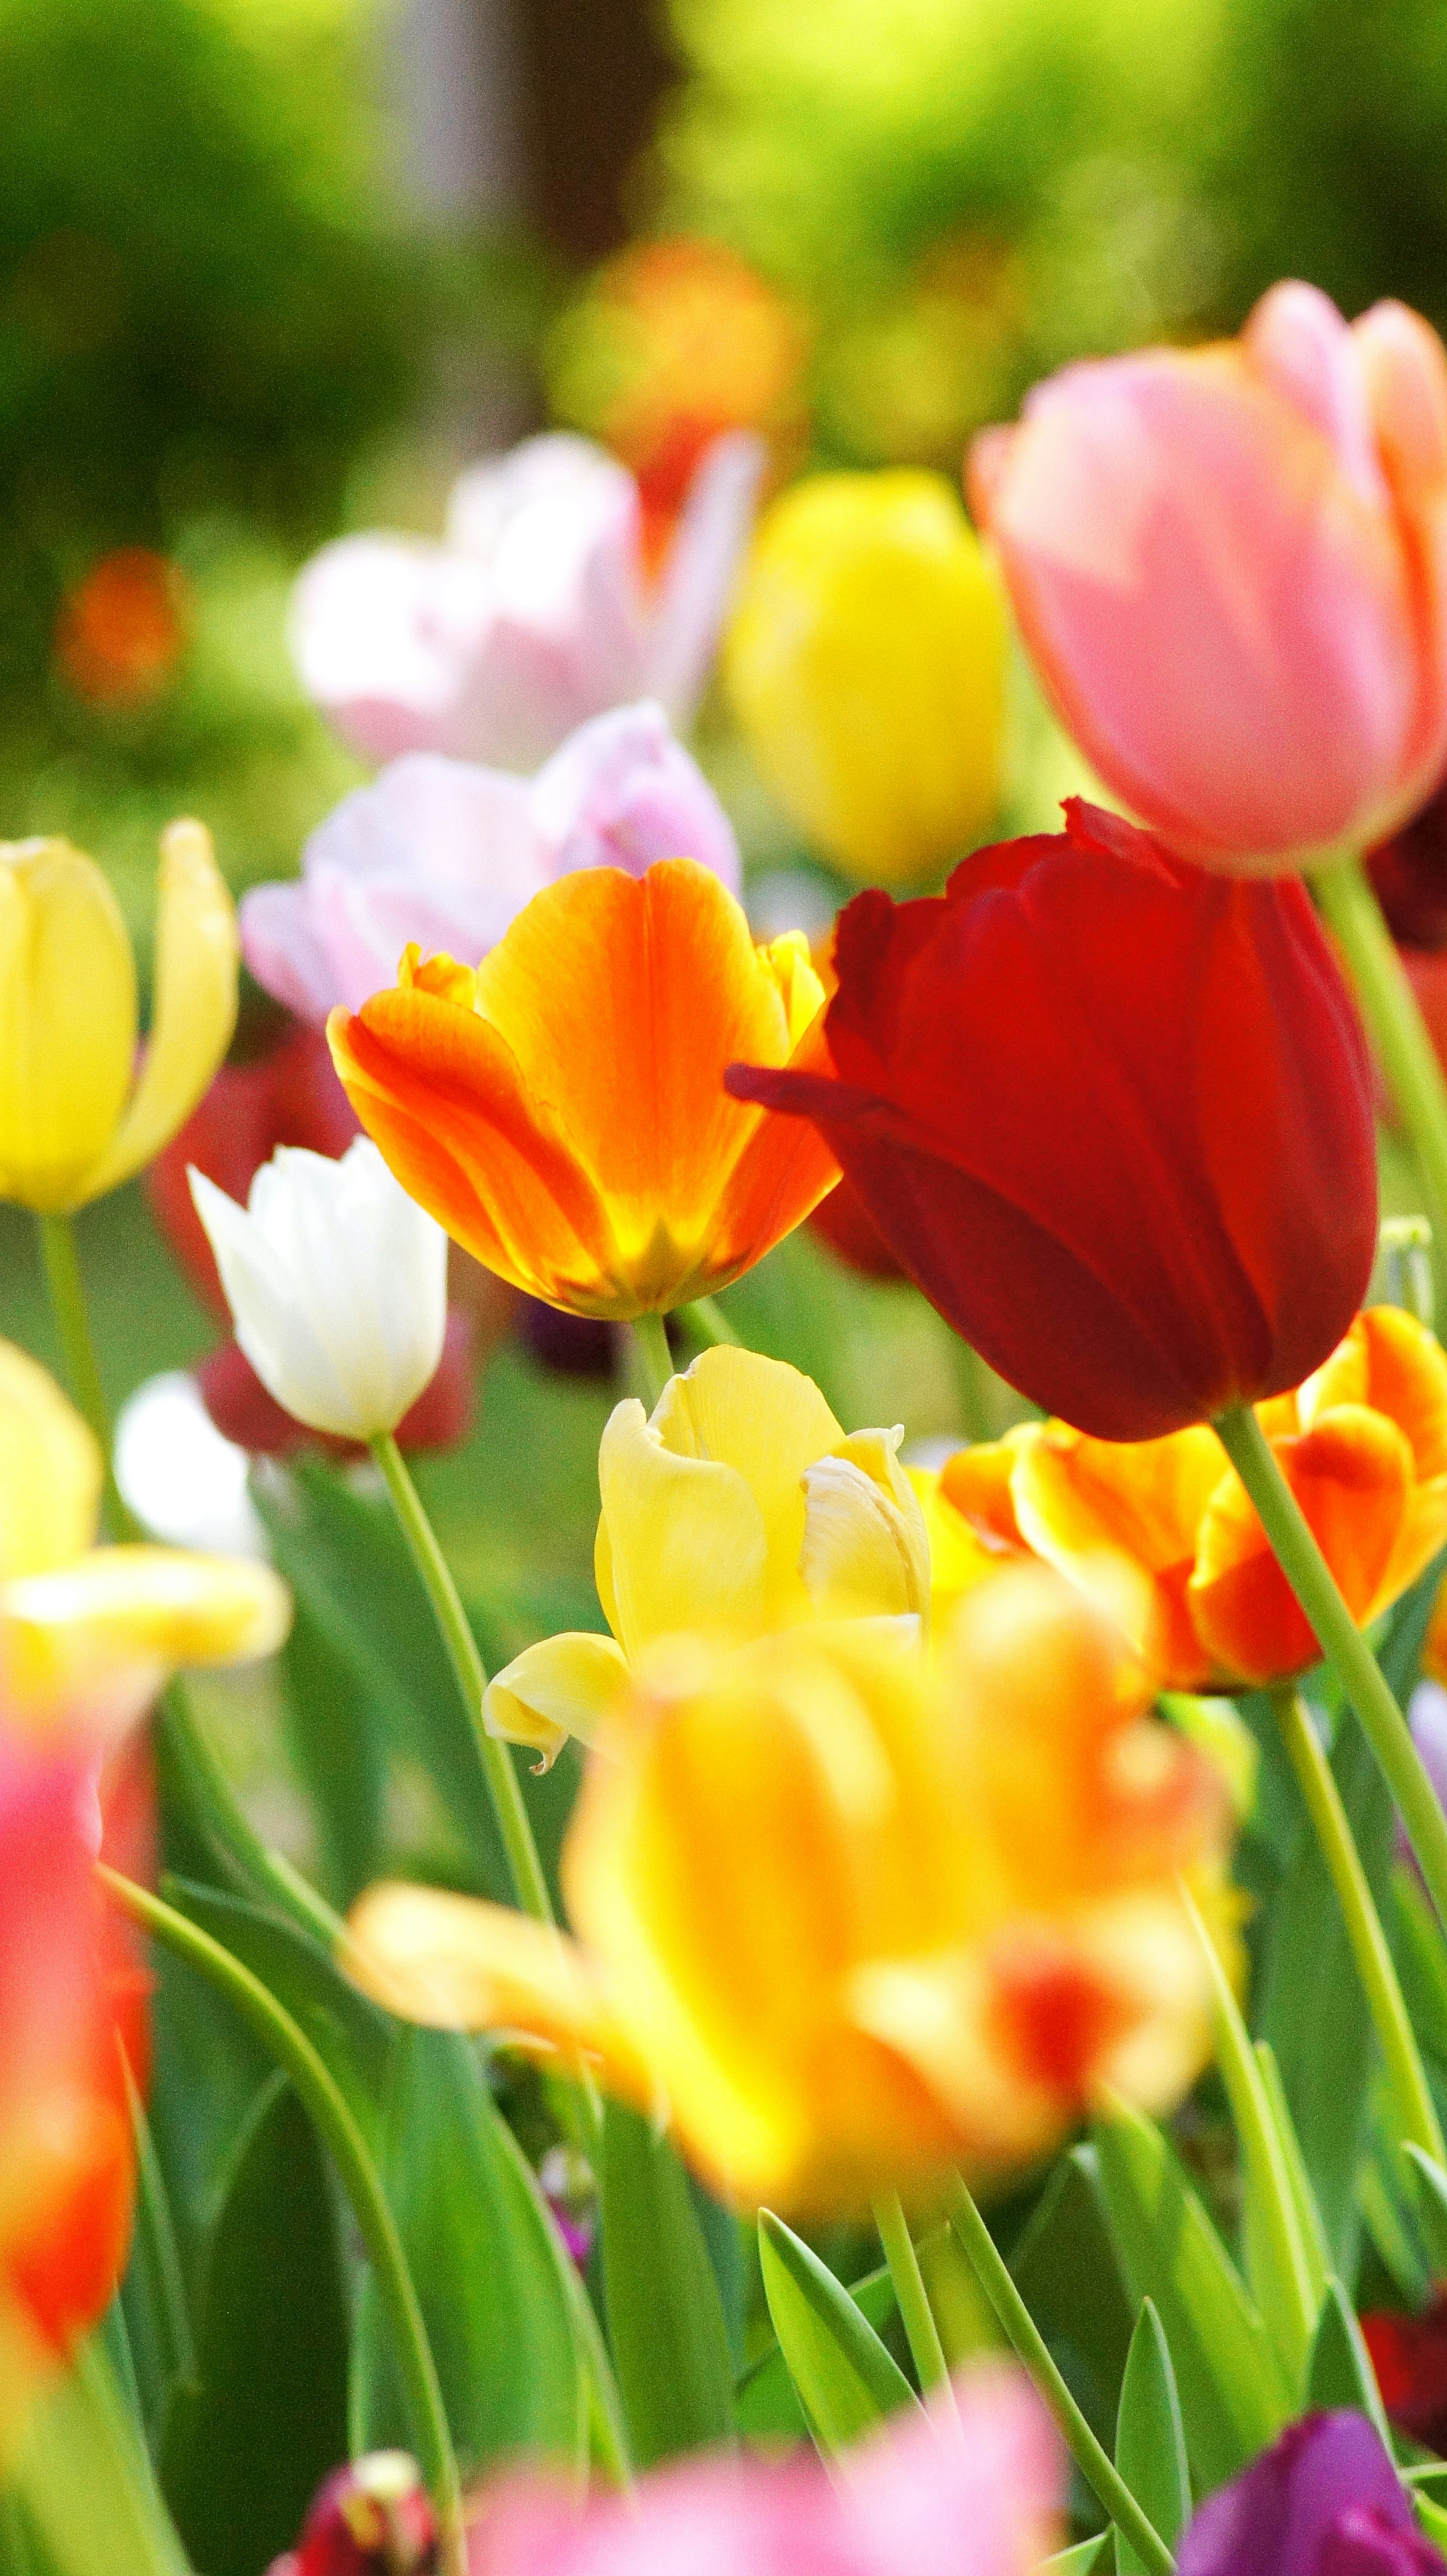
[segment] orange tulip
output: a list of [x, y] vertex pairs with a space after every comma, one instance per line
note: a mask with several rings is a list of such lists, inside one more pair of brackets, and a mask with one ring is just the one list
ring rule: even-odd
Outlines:
[[[1150, 1586], [1141, 1642], [1170, 1687], [1186, 1690], [1272, 1683], [1300, 1673], [1319, 1660], [1317, 1643], [1270, 1549], [1253, 1507], [1211, 1430], [1199, 1425], [1154, 1441], [1113, 1445], [1056, 1422], [1011, 1434], [1009, 1442], [961, 1453], [942, 1470], [937, 1509], [953, 1508], [973, 1529], [1034, 1552], [1091, 1589], [1123, 1564]], [[1360, 1314], [1328, 1360], [1298, 1390], [1257, 1406], [1259, 1420], [1356, 1620], [1376, 1618], [1411, 1585], [1447, 1539], [1447, 1359], [1432, 1333], [1399, 1309], [1381, 1307]]]
[[517, 1287], [573, 1314], [621, 1319], [668, 1310], [735, 1280], [806, 1216], [837, 1178], [837, 1164], [813, 1129], [732, 1101], [723, 1091], [723, 1069], [738, 1057], [780, 1066], [795, 1062], [824, 997], [799, 933], [755, 948], [742, 910], [710, 871], [687, 859], [656, 862], [640, 879], [609, 867], [582, 871], [538, 893], [477, 970], [407, 950], [396, 987], [374, 995], [357, 1015], [334, 1011], [328, 1032], [336, 1066], [357, 1114], [405, 1188], [481, 1263]]

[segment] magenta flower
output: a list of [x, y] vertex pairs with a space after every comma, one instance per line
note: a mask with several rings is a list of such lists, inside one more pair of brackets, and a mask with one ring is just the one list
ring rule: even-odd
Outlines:
[[587, 718], [644, 696], [657, 697], [680, 728], [689, 722], [708, 673], [741, 549], [748, 538], [765, 451], [759, 439], [734, 431], [711, 442], [695, 470], [671, 544], [655, 580], [644, 566], [640, 496], [632, 474], [588, 441], [565, 435], [540, 436], [467, 472], [453, 489], [443, 544], [383, 534], [349, 536], [326, 546], [303, 570], [293, 595], [292, 645], [303, 686], [349, 745], [378, 763], [411, 751], [431, 751], [530, 771]]
[[1446, 2561], [1418, 2532], [1410, 2502], [1378, 2433], [1363, 2414], [1345, 2410], [1309, 2416], [1293, 2425], [1236, 2480], [1209, 2498], [1194, 2516], [1177, 2552], [1178, 2576], [1441, 2576]]
[[300, 880], [257, 887], [242, 898], [239, 923], [246, 962], [259, 983], [303, 1019], [319, 1024], [337, 1004], [353, 1011], [393, 978], [408, 941], [475, 966], [534, 894], [560, 875], [603, 863], [640, 875], [658, 858], [690, 857], [711, 868], [733, 892], [741, 882], [738, 849], [724, 811], [692, 758], [672, 736], [659, 706], [646, 702], [611, 711], [580, 726], [532, 780], [429, 753], [405, 755], [343, 801], [306, 842]]
[[698, 2576], [1027, 2576], [1049, 2546], [1062, 2483], [1058, 2448], [1042, 2409], [1021, 2379], [989, 2367], [958, 2382], [959, 2424], [912, 2410], [848, 2458], [848, 2474], [836, 2487], [816, 2460], [775, 2463], [717, 2458], [692, 2461], [644, 2479], [633, 2500], [597, 2497], [580, 2515], [564, 2489], [528, 2482], [507, 2483], [486, 2497], [470, 2533], [470, 2576]]

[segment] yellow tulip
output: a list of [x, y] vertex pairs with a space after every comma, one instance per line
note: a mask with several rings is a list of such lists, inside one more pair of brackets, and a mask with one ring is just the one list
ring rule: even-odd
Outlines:
[[95, 1546], [104, 1467], [94, 1436], [43, 1368], [15, 1345], [0, 1340], [0, 1692], [11, 1715], [39, 1722], [66, 1715], [118, 1727], [143, 1710], [173, 1670], [184, 1665], [230, 1665], [270, 1653], [280, 1645], [290, 1622], [290, 1593], [269, 1567], [244, 1559], [218, 1558], [147, 1545]]
[[104, 875], [92, 860], [59, 839], [0, 844], [0, 1196], [43, 1213], [68, 1212], [113, 1188], [147, 1164], [179, 1128], [207, 1087], [228, 1045], [236, 1013], [238, 949], [233, 905], [200, 823], [173, 823], [162, 837], [154, 1012], [149, 1040], [138, 1072], [136, 966], [119, 908]]
[[742, 1349], [724, 1346], [706, 1351], [685, 1374], [672, 1376], [650, 1418], [636, 1399], [619, 1404], [606, 1426], [598, 1457], [601, 1505], [594, 1574], [611, 1635], [563, 1634], [528, 1649], [493, 1679], [484, 1699], [488, 1731], [553, 1758], [569, 1734], [594, 1743], [639, 1651], [655, 1638], [681, 1629], [738, 1642], [808, 1619], [862, 1616], [920, 1620], [929, 1599], [929, 1549], [922, 1515], [909, 1479], [896, 1461], [900, 1430], [844, 1433], [814, 1382], [790, 1366]]
[[1209, 2053], [1211, 2020], [1205, 1965], [1179, 1892], [1183, 1873], [1208, 1897], [1221, 1876], [1225, 1802], [1198, 1753], [1147, 1715], [1148, 1684], [1099, 1608], [1050, 1569], [1022, 1564], [971, 1591], [933, 1658], [905, 1649], [875, 1622], [807, 1624], [725, 1650], [697, 1638], [660, 1638], [640, 1656], [610, 1733], [610, 1759], [593, 1761], [565, 1846], [562, 1877], [576, 1943], [503, 1908], [416, 1887], [375, 1887], [353, 1913], [346, 1964], [369, 1993], [414, 2021], [533, 2034], [539, 2044], [592, 2053], [613, 2090], [666, 2110], [689, 2157], [728, 2199], [818, 2214], [853, 2209], [887, 2185], [922, 2188], [949, 2163], [1000, 2171], [1047, 2150], [1107, 2090], [1157, 2112], [1181, 2097]]
[[723, 672], [729, 699], [762, 772], [805, 833], [846, 872], [862, 881], [892, 886], [932, 874], [970, 846], [995, 813], [1001, 792], [1008, 624], [1003, 589], [949, 482], [931, 471], [892, 470], [811, 477], [780, 497], [760, 523], [724, 649]]

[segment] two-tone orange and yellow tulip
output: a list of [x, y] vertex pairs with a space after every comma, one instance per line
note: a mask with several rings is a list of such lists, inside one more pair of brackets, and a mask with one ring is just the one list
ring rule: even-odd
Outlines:
[[607, 1756], [594, 1757], [565, 1847], [562, 1877], [576, 1942], [480, 1901], [396, 1884], [372, 1889], [353, 1915], [348, 1965], [363, 1987], [400, 2014], [434, 2024], [520, 2032], [593, 2057], [609, 2087], [668, 2113], [687, 2156], [732, 2201], [809, 2212], [852, 2209], [886, 2185], [920, 2189], [958, 2159], [984, 2172], [1047, 2150], [1107, 2087], [1154, 2111], [1177, 2101], [1210, 2052], [1207, 1970], [1180, 1891], [1183, 1873], [1209, 1892], [1222, 1858], [1223, 1804], [1207, 1766], [1181, 1738], [1144, 1715], [1150, 1684], [1098, 1607], [1047, 1567], [1004, 1569], [962, 1601], [950, 1633], [932, 1657], [865, 1620], [796, 1626], [728, 1650], [696, 1637], [659, 1638], [639, 1656], [610, 1717]]
[[583, 870], [538, 893], [477, 970], [408, 949], [397, 985], [328, 1023], [333, 1056], [354, 1108], [402, 1184], [479, 1262], [519, 1288], [571, 1313], [626, 1320], [691, 1301], [735, 1280], [806, 1216], [839, 1176], [832, 1154], [810, 1128], [774, 1120], [724, 1094], [723, 1069], [737, 1058], [783, 1066], [796, 1060], [825, 999], [801, 934], [755, 947], [743, 911], [710, 871], [690, 860], [666, 860], [636, 878], [612, 867]]
[[[1298, 1675], [1319, 1660], [1319, 1647], [1271, 1550], [1253, 1506], [1212, 1431], [1201, 1425], [1143, 1443], [1106, 1443], [1054, 1422], [1016, 1430], [1007, 1441], [961, 1452], [946, 1464], [927, 1502], [927, 1519], [958, 1524], [959, 1542], [988, 1566], [992, 1551], [1032, 1551], [1088, 1587], [1126, 1575], [1148, 1585], [1142, 1640], [1169, 1685], [1183, 1691], [1275, 1683]], [[1324, 1364], [1298, 1389], [1255, 1408], [1280, 1469], [1313, 1531], [1354, 1617], [1365, 1625], [1401, 1596], [1447, 1540], [1447, 1357], [1431, 1332], [1402, 1310], [1382, 1306], [1362, 1312]]]

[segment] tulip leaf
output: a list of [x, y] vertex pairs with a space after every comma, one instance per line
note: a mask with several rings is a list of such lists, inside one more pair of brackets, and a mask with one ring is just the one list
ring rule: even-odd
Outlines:
[[[587, 2401], [563, 2248], [525, 2160], [492, 2097], [473, 2046], [457, 2034], [399, 2026], [389, 2083], [382, 2177], [420, 2303], [458, 2456], [465, 2474], [514, 2454], [576, 2470], [585, 2456]], [[355, 2448], [409, 2446], [407, 2411], [396, 2377], [390, 2329], [373, 2281], [368, 2278], [353, 2345], [352, 2431]]]
[[773, 2212], [761, 2211], [759, 2221], [760, 2264], [770, 2316], [811, 2432], [825, 2456], [841, 2451], [898, 2408], [915, 2403], [910, 2384], [853, 2298], [816, 2255]]
[[127, 2268], [118, 2298], [136, 2404], [151, 2442], [159, 2440], [174, 2387], [195, 2382], [197, 2367], [182, 2261], [167, 2187], [142, 2100], [127, 2070], [127, 2088], [136, 2144], [137, 2176], [132, 2241]]
[[1134, 2314], [1113, 2244], [1094, 2147], [1082, 2143], [1059, 2159], [1033, 2212], [1009, 2255], [1009, 2268], [1023, 2299], [1048, 2343], [1094, 2433], [1108, 2449], [1112, 2440], [1124, 2369], [1133, 2331]]
[[211, 2576], [248, 2576], [293, 2541], [313, 2490], [345, 2451], [349, 2305], [343, 2279], [335, 2197], [314, 2127], [293, 2089], [278, 2075], [238, 2159], [232, 2187], [209, 2253], [196, 2324], [197, 2366], [195, 2387], [179, 2392], [170, 2412], [162, 2454], [163, 2482], [176, 2522], [197, 2564]]
[[1290, 2390], [1267, 2330], [1196, 2193], [1182, 2174], [1168, 2141], [1156, 2124], [1121, 2103], [1094, 2133], [1100, 2180], [1117, 2253], [1133, 2298], [1153, 2301], [1166, 2335], [1179, 2391], [1193, 2481], [1199, 2494], [1226, 2482], [1272, 2440], [1294, 2412]]
[[1358, 2409], [1368, 2415], [1390, 2453], [1393, 2443], [1370, 2356], [1351, 2303], [1335, 2275], [1328, 2280], [1326, 2296], [1312, 2352], [1307, 2389], [1307, 2405], [1310, 2410]]
[[[809, 2426], [780, 2343], [776, 2340], [741, 2376], [735, 2395], [740, 2435], [767, 2445], [809, 2438]], [[847, 2294], [881, 2340], [898, 2316], [894, 2289], [887, 2267], [881, 2266], [849, 2286]]]
[[1111, 2533], [1106, 2530], [1047, 2557], [1040, 2561], [1037, 2576], [1093, 2576], [1098, 2566], [1104, 2576], [1109, 2564]]
[[722, 2300], [685, 2173], [672, 2146], [644, 2116], [614, 2101], [606, 2106], [601, 2197], [603, 2271], [608, 2332], [633, 2455], [640, 2468], [694, 2447], [728, 2441], [734, 2433], [733, 2372]]
[[[1154, 2304], [1148, 2297], [1142, 2304], [1126, 2363], [1117, 2424], [1115, 2458], [1120, 2475], [1163, 2540], [1172, 2548], [1191, 2513], [1191, 2490], [1180, 2404], [1168, 2343]], [[1145, 2576], [1144, 2563], [1121, 2530], [1116, 2531], [1116, 2557], [1119, 2576]]]
[[1435, 2277], [1439, 2279], [1447, 2272], [1447, 2172], [1413, 2141], [1403, 2143], [1402, 2152], [1415, 2184], [1415, 2211]]
[[187, 2576], [188, 2560], [162, 2499], [137, 2427], [126, 2406], [98, 2337], [80, 2346], [70, 2370], [39, 2398], [6, 2494], [7, 2513], [0, 2534], [5, 2566], [27, 2576]]

